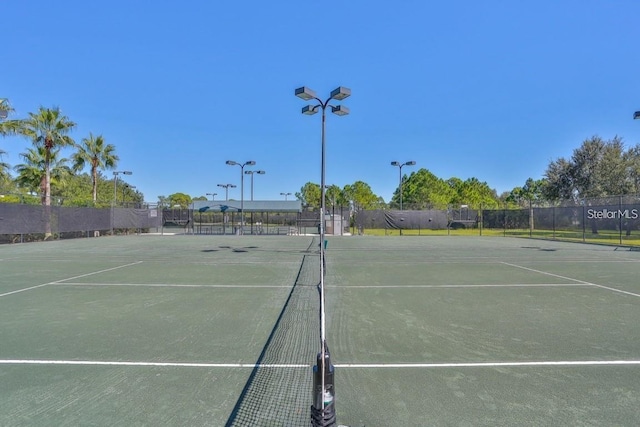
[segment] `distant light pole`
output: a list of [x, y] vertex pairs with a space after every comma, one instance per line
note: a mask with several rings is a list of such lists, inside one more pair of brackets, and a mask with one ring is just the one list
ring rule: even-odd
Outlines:
[[211, 195], [212, 197], [212, 201], [216, 200], [215, 199], [215, 195], [216, 197], [217, 193], [206, 193], [206, 195]]
[[118, 175], [122, 174], [125, 175], [132, 175], [132, 171], [115, 171], [113, 172], [114, 178], [114, 206], [116, 203], [117, 191], [117, 187]]
[[229, 201], [228, 194], [228, 189], [231, 188], [236, 188], [236, 185], [232, 184], [217, 184], [218, 188], [219, 187], [225, 188], [226, 193], [225, 198], [225, 200]]
[[342, 101], [351, 95], [351, 89], [343, 87], [338, 87], [331, 92], [329, 98], [324, 101], [317, 97], [315, 92], [306, 86], [295, 89], [295, 95], [306, 101], [318, 101], [317, 105], [308, 105], [302, 108], [302, 113], [306, 115], [312, 115], [322, 109], [321, 136], [321, 180], [320, 223], [319, 227], [320, 243], [320, 345], [313, 382], [313, 403], [311, 410], [312, 426], [316, 420], [324, 420], [335, 415], [334, 401], [327, 403], [326, 395], [334, 396], [334, 384], [326, 382], [327, 373], [332, 371], [329, 352], [326, 341], [325, 297], [324, 288], [325, 262], [325, 249], [324, 245], [325, 229], [324, 221], [325, 217], [325, 134], [326, 108], [329, 106], [334, 114], [341, 116], [349, 114], [349, 109], [341, 105], [334, 106], [329, 104], [330, 100]]
[[289, 192], [282, 192], [279, 194], [285, 197], [285, 201], [287, 201], [287, 196], [293, 194]]
[[402, 168], [404, 166], [412, 166], [416, 164], [416, 162], [414, 161], [408, 161], [402, 164], [396, 161], [392, 161], [390, 165], [399, 167], [399, 176], [400, 198], [400, 210], [403, 210], [403, 189]]
[[239, 163], [235, 161], [230, 160], [226, 161], [226, 165], [238, 165], [241, 169], [241, 223], [240, 234], [244, 234], [244, 205], [243, 207], [244, 201], [243, 187], [244, 181], [244, 167], [250, 165], [248, 166], [252, 166], [256, 164], [256, 162], [251, 160], [244, 163]]
[[136, 189], [136, 186], [131, 185], [127, 184], [126, 183], [123, 187], [122, 192], [122, 202], [124, 207], [125, 199], [125, 191], [127, 188], [132, 190]]
[[132, 171], [115, 171], [113, 172], [114, 180], [114, 195], [112, 205], [111, 231], [111, 235], [115, 234], [114, 233], [114, 222], [115, 206], [117, 202], [117, 185], [118, 175], [122, 174], [123, 175], [132, 175]]
[[253, 201], [253, 175], [256, 174], [263, 174], [267, 173], [263, 170], [248, 170], [243, 172], [246, 174], [251, 175], [251, 187], [250, 185], [251, 191], [251, 201]]

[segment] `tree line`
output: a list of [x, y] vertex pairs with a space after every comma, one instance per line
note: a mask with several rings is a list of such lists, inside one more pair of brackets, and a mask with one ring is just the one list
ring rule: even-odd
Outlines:
[[[103, 173], [116, 168], [119, 160], [115, 146], [106, 142], [103, 136], [90, 134], [77, 143], [69, 134], [78, 126], [57, 107], [51, 108], [40, 107], [36, 113], [29, 113], [26, 118], [0, 121], [0, 136], [21, 136], [28, 139], [33, 145], [20, 155], [24, 162], [12, 167], [4, 162], [0, 162], [0, 202], [37, 203], [47, 206], [61, 204], [75, 206], [91, 206], [102, 207], [121, 202], [139, 203], [143, 201], [143, 195], [136, 191], [134, 187], [121, 180], [114, 186], [114, 180], [108, 180]], [[13, 110], [7, 104], [3, 103], [4, 112], [8, 113]], [[70, 157], [65, 157], [63, 152], [68, 149], [72, 150]], [[0, 161], [7, 152], [0, 148]], [[15, 171], [15, 178], [9, 171]]]
[[[463, 180], [455, 177], [443, 180], [424, 168], [402, 177], [402, 191], [397, 187], [389, 203], [385, 203], [367, 184], [361, 181], [340, 188], [336, 186], [326, 187], [325, 206], [350, 206], [356, 209], [399, 209], [401, 195], [403, 209], [445, 209], [467, 205], [470, 209], [523, 208], [533, 206], [552, 206], [564, 200], [578, 201], [587, 198], [632, 195], [640, 196], [640, 144], [627, 148], [619, 135], [607, 140], [593, 135], [575, 149], [569, 158], [562, 157], [551, 161], [540, 179], [528, 178], [523, 185], [499, 194], [486, 183], [474, 178]], [[306, 206], [316, 208], [320, 206], [320, 185], [308, 181], [295, 196]]]
[[[587, 139], [567, 158], [562, 157], [551, 161], [540, 179], [529, 178], [523, 185], [498, 195], [488, 184], [474, 177], [464, 180], [454, 177], [443, 180], [424, 168], [402, 176], [402, 187], [397, 187], [388, 203], [375, 193], [365, 181], [358, 181], [343, 186], [331, 185], [325, 190], [325, 206], [344, 207], [355, 209], [399, 209], [401, 204], [404, 209], [446, 209], [452, 206], [466, 205], [471, 209], [515, 208], [535, 205], [552, 205], [562, 200], [577, 200], [587, 198], [626, 195], [640, 195], [640, 143], [627, 148], [619, 136], [606, 140], [596, 135]], [[0, 136], [22, 136], [32, 141], [32, 147], [20, 155], [24, 162], [13, 167], [1, 161], [6, 152], [0, 149], [0, 194], [4, 196], [0, 202], [32, 202], [50, 206], [53, 200], [60, 200], [67, 205], [96, 206], [108, 206], [113, 202], [143, 203], [144, 195], [121, 179], [117, 183], [118, 187], [114, 190], [113, 181], [105, 177], [104, 172], [116, 168], [119, 160], [113, 144], [108, 144], [102, 135], [95, 136], [91, 133], [77, 144], [69, 135], [77, 125], [57, 108], [41, 108], [24, 119], [0, 120]], [[306, 208], [319, 208], [321, 195], [320, 185], [307, 181], [295, 195]], [[159, 196], [158, 205], [187, 207], [193, 200], [206, 200], [205, 196], [192, 197], [185, 193], [176, 193], [168, 196]], [[13, 111], [5, 101], [0, 108], [5, 114]], [[69, 158], [63, 156], [63, 149], [74, 150]], [[17, 175], [12, 177], [11, 170]]]

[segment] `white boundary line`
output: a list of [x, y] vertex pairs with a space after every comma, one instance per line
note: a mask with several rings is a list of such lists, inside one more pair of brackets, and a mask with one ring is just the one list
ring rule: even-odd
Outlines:
[[52, 285], [59, 284], [63, 282], [89, 276], [106, 272], [135, 265], [142, 263], [142, 261], [139, 261], [127, 264], [106, 269], [76, 276], [46, 283], [34, 286], [0, 294], [0, 297], [2, 297], [26, 291], [43, 287], [48, 285]]
[[491, 284], [469, 285], [454, 285], [456, 284], [448, 285], [355, 285], [335, 286], [337, 285], [330, 286], [331, 288], [350, 289], [372, 289], [381, 288], [388, 289], [411, 288], [423, 288], [427, 289], [448, 288], [482, 288], [523, 287], [583, 287], [592, 285], [579, 283], [571, 284], [543, 283], [541, 284]]
[[[466, 362], [458, 363], [383, 363], [361, 364], [346, 363], [333, 365], [337, 368], [377, 369], [386, 368], [482, 368], [509, 367], [538, 367], [561, 366], [619, 366], [640, 365], [640, 360], [586, 360], [584, 361], [550, 361], [528, 362]], [[69, 360], [33, 360], [11, 359], [0, 359], [0, 365], [55, 365], [78, 366], [112, 366], [135, 367], [164, 367], [229, 368], [312, 368], [311, 364], [263, 364], [241, 363], [199, 363], [177, 362], [140, 362]]]
[[291, 288], [291, 285], [215, 285], [193, 284], [158, 284], [130, 283], [88, 283], [76, 282], [74, 283], [54, 283], [55, 286], [76, 286], [99, 287], [154, 287], [177, 288], [253, 288]]
[[203, 363], [159, 362], [139, 362], [105, 361], [69, 360], [31, 360], [8, 359], [4, 360], [0, 360], [0, 365], [58, 365], [81, 366], [115, 366], [138, 367], [190, 367], [213, 368], [253, 368], [311, 368], [310, 364], [263, 364], [241, 363]]
[[346, 368], [461, 368], [468, 367], [472, 368], [515, 367], [535, 367], [558, 366], [600, 366], [623, 365], [640, 365], [640, 360], [614, 360], [610, 361], [558, 361], [524, 362], [488, 362], [466, 363], [417, 363], [395, 364], [390, 363], [386, 364], [336, 364], [335, 367]]
[[506, 262], [501, 262], [502, 264], [521, 269], [546, 275], [576, 282], [586, 285], [588, 285], [615, 292], [637, 297], [640, 297], [640, 294], [638, 294], [618, 289], [606, 286], [584, 281], [543, 271]]

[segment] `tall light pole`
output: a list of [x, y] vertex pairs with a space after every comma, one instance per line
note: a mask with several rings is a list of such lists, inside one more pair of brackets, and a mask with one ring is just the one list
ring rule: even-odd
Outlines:
[[263, 174], [267, 173], [263, 170], [248, 170], [243, 172], [245, 173], [243, 174], [247, 174], [251, 176], [251, 183], [250, 187], [251, 191], [251, 201], [253, 201], [253, 175], [256, 174]]
[[114, 195], [112, 204], [111, 221], [111, 235], [115, 234], [114, 233], [114, 225], [115, 217], [114, 219], [115, 211], [115, 207], [117, 200], [116, 201], [117, 195], [117, 185], [118, 175], [122, 174], [123, 175], [132, 175], [132, 171], [115, 171], [113, 172], [114, 180]]
[[414, 161], [408, 161], [402, 164], [396, 161], [392, 161], [390, 165], [399, 167], [399, 177], [400, 199], [400, 210], [403, 210], [403, 189], [402, 168], [404, 166], [412, 166], [416, 164], [416, 162]]
[[217, 184], [218, 188], [219, 187], [225, 188], [226, 195], [225, 196], [225, 200], [229, 201], [228, 194], [228, 189], [231, 188], [236, 188], [236, 185], [232, 184]]
[[239, 163], [231, 160], [225, 162], [228, 165], [238, 165], [241, 169], [241, 223], [240, 234], [242, 235], [244, 232], [244, 210], [243, 206], [244, 200], [244, 193], [243, 189], [244, 177], [244, 166], [252, 166], [256, 164], [256, 162], [251, 160], [243, 163]]
[[295, 88], [295, 95], [306, 101], [316, 101], [317, 105], [308, 105], [302, 108], [302, 113], [306, 115], [313, 115], [322, 109], [321, 136], [321, 180], [320, 223], [319, 227], [320, 235], [320, 350], [318, 354], [314, 376], [313, 404], [311, 408], [311, 420], [313, 426], [335, 425], [335, 418], [333, 372], [326, 340], [325, 298], [324, 289], [325, 261], [325, 223], [325, 136], [326, 108], [331, 106], [331, 112], [337, 115], [342, 116], [349, 114], [349, 109], [341, 105], [334, 106], [328, 103], [333, 100], [342, 101], [351, 95], [351, 89], [343, 87], [338, 87], [331, 92], [329, 98], [324, 101], [317, 97], [316, 93], [308, 87]]
[[211, 195], [212, 197], [212, 201], [216, 200], [215, 199], [215, 195], [216, 197], [217, 193], [206, 193], [206, 195]]
[[282, 192], [279, 194], [285, 197], [285, 201], [287, 200], [287, 196], [293, 194], [289, 192]]
[[132, 171], [115, 171], [113, 172], [114, 178], [114, 202], [113, 202], [115, 206], [116, 202], [117, 192], [117, 187], [118, 175], [122, 174], [123, 175], [132, 175]]

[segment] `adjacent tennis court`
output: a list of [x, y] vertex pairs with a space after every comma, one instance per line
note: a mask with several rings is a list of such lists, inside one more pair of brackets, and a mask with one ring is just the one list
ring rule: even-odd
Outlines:
[[[114, 425], [307, 426], [312, 396], [312, 369], [318, 349], [319, 238], [302, 236], [122, 236], [0, 246], [0, 425]], [[640, 251], [606, 246], [499, 237], [396, 237], [346, 236], [328, 238], [326, 288], [328, 342], [336, 372], [336, 409], [339, 424], [354, 426], [636, 425], [640, 415]]]

